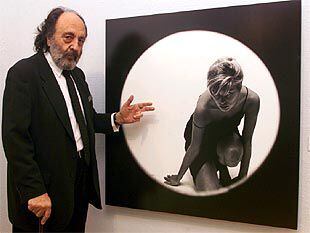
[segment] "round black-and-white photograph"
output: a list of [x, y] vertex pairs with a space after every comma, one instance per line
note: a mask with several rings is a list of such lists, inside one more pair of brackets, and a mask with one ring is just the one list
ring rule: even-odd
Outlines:
[[193, 30], [175, 33], [160, 40], [147, 49], [134, 64], [127, 77], [122, 91], [121, 104], [125, 102], [130, 94], [135, 94], [135, 102], [151, 100], [156, 108], [155, 112], [145, 114], [138, 127], [131, 125], [124, 125], [124, 133], [127, 144], [134, 158], [147, 175], [163, 186], [176, 192], [187, 195], [198, 196], [213, 195], [226, 192], [236, 186], [241, 184], [259, 168], [268, 155], [277, 136], [280, 116], [280, 108], [277, 90], [270, 72], [259, 57], [250, 49], [239, 41], [226, 35], [214, 32]]

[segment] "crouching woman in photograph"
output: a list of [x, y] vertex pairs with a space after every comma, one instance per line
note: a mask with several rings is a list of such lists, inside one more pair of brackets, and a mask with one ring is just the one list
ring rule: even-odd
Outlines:
[[[197, 191], [208, 191], [215, 190], [228, 185], [247, 176], [251, 155], [251, 145], [252, 137], [255, 127], [260, 104], [259, 96], [253, 91], [242, 85], [243, 77], [243, 73], [240, 66], [234, 58], [220, 58], [210, 68], [208, 74], [208, 79], [207, 90], [200, 95], [195, 110], [187, 124], [184, 134], [185, 140], [185, 148], [186, 152], [177, 175], [168, 175], [164, 178], [167, 185], [178, 186], [183, 176], [189, 167]], [[241, 162], [239, 173], [237, 177], [231, 179], [228, 168], [237, 166]], [[239, 123], [244, 116], [244, 124], [241, 136], [238, 130]]]

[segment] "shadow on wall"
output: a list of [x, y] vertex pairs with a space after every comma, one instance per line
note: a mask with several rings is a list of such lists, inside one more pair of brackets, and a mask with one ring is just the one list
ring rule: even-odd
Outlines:
[[[111, 50], [110, 51], [108, 43], [107, 45], [107, 57], [110, 56], [112, 57], [106, 60], [111, 61], [106, 66], [106, 79], [108, 84], [105, 86], [109, 86], [109, 90], [106, 90], [107, 95], [106, 104], [108, 112], [118, 111], [120, 105], [119, 101], [121, 98], [122, 88], [124, 84], [128, 74], [131, 68], [143, 52], [150, 46], [146, 39], [142, 36], [137, 33], [131, 33], [126, 36]], [[110, 39], [113, 41], [113, 38]]]

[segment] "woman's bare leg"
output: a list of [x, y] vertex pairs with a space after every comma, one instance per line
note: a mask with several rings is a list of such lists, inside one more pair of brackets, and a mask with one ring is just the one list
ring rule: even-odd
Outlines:
[[217, 167], [219, 172], [219, 176], [220, 184], [223, 186], [227, 186], [231, 184], [232, 180], [228, 170], [227, 166], [223, 165], [218, 162]]
[[219, 183], [219, 180], [217, 174], [217, 170], [213, 162], [212, 163], [206, 162], [201, 168], [198, 173], [196, 177], [195, 182], [196, 190], [199, 191], [207, 191], [219, 189], [221, 187]]

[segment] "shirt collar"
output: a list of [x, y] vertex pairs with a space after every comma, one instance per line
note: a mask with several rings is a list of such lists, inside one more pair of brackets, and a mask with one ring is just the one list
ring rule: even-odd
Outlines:
[[48, 63], [52, 70], [54, 75], [56, 78], [60, 78], [62, 74], [62, 72], [63, 70], [58, 67], [52, 58], [49, 52], [45, 52], [47, 53], [44, 53], [44, 55]]

